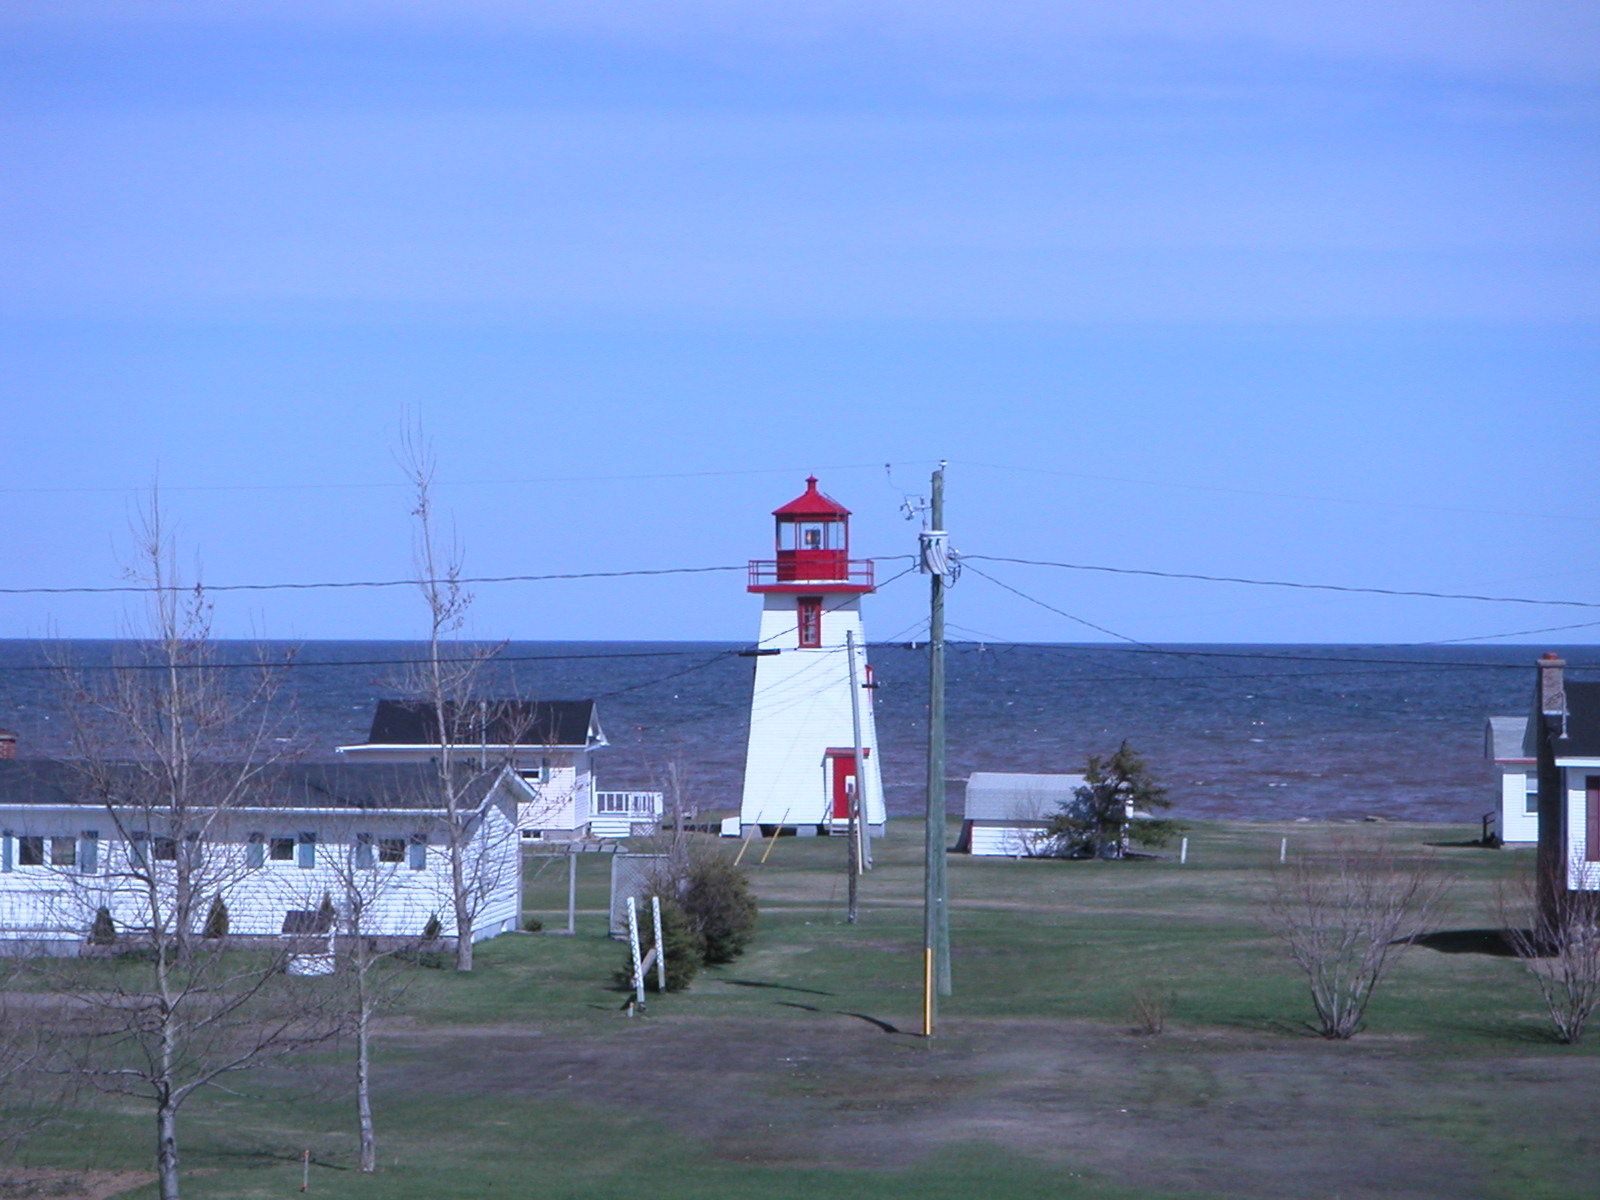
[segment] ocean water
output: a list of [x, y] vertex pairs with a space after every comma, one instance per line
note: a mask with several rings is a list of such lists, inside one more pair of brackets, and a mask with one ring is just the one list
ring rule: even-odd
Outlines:
[[[1370, 814], [1408, 820], [1475, 821], [1495, 804], [1498, 785], [1482, 750], [1486, 716], [1525, 713], [1533, 692], [1533, 662], [1545, 648], [1563, 653], [1575, 678], [1600, 678], [1600, 647], [1506, 647], [1310, 645], [1141, 647], [951, 643], [947, 662], [949, 799], [959, 813], [964, 779], [973, 771], [1074, 771], [1088, 752], [1109, 752], [1126, 737], [1170, 789], [1174, 817], [1359, 819]], [[682, 762], [701, 811], [735, 810], [738, 800], [754, 663], [729, 643], [530, 643], [505, 644], [481, 675], [484, 693], [550, 699], [596, 698], [611, 746], [598, 757], [598, 777], [605, 788], [656, 787], [668, 763]], [[309, 759], [331, 758], [335, 746], [364, 740], [376, 699], [403, 693], [407, 664], [424, 649], [414, 642], [218, 643], [221, 662], [250, 663], [262, 654], [291, 657], [275, 699], [287, 715], [288, 749]], [[66, 642], [49, 649], [33, 642], [0, 641], [0, 726], [19, 732], [19, 757], [64, 754], [68, 740], [61, 675], [50, 663], [63, 655], [90, 676], [127, 657], [127, 645], [103, 641]], [[919, 812], [925, 776], [927, 655], [924, 647], [878, 644], [871, 649], [888, 807], [892, 817]], [[232, 672], [241, 687], [251, 672]]]

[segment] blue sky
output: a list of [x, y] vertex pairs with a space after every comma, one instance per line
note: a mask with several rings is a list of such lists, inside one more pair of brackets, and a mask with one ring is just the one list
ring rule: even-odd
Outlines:
[[[798, 492], [809, 469], [856, 512], [859, 552], [908, 554], [914, 535], [896, 510], [948, 458], [950, 527], [965, 552], [1182, 572], [1600, 602], [1600, 10], [1584, 3], [1390, 3], [848, 4], [204, 3], [55, 3], [0, 9], [0, 483], [11, 509], [0, 587], [103, 585], [119, 581], [137, 491], [158, 477], [185, 551], [212, 583], [391, 579], [409, 570], [408, 502], [393, 453], [409, 413], [428, 429], [469, 575], [734, 565], [767, 549], [769, 510]], [[992, 565], [983, 569], [1055, 607], [1139, 641], [1428, 641], [1600, 621], [1594, 609], [1352, 597]], [[512, 638], [748, 638], [757, 606], [732, 575], [479, 588], [472, 632]], [[219, 597], [219, 632], [305, 638], [415, 636], [419, 602], [401, 592], [304, 592]], [[952, 621], [995, 640], [1086, 640], [1100, 635], [969, 574], [952, 597]], [[0, 636], [117, 634], [127, 613], [117, 598], [0, 596]], [[885, 637], [916, 625], [925, 588], [903, 579], [870, 602], [868, 632]], [[1600, 625], [1547, 638], [1597, 642]]]

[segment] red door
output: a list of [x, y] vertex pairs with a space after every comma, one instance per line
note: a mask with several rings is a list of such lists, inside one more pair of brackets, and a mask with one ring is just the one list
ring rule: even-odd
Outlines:
[[[832, 819], [839, 821], [848, 821], [850, 801], [857, 786], [854, 749], [841, 749], [830, 749], [826, 752], [828, 760], [832, 803], [831, 807]], [[866, 747], [865, 753], [869, 758], [872, 750]]]
[[856, 785], [856, 773], [854, 752], [844, 755], [836, 755], [832, 757], [832, 815], [835, 820], [848, 820], [850, 796]]

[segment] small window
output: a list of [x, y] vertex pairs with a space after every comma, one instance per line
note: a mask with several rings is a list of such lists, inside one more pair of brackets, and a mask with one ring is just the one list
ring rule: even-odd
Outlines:
[[151, 839], [151, 852], [154, 860], [159, 861], [175, 862], [177, 858], [177, 844], [174, 838], [157, 836]]
[[50, 862], [53, 867], [74, 867], [77, 862], [77, 846], [76, 839], [71, 837], [52, 837], [50, 841]]
[[295, 839], [291, 837], [272, 837], [269, 843], [269, 858], [275, 862], [293, 862], [295, 857]]
[[1539, 798], [1537, 776], [1530, 774], [1525, 777], [1525, 814], [1537, 814]]
[[18, 847], [18, 866], [45, 866], [45, 839], [41, 836], [24, 836], [17, 839]]
[[404, 838], [391, 837], [378, 839], [378, 862], [388, 864], [399, 864], [405, 860], [405, 853], [406, 843]]
[[821, 646], [821, 597], [803, 597], [798, 600], [797, 615], [798, 645], [802, 648], [815, 648]]

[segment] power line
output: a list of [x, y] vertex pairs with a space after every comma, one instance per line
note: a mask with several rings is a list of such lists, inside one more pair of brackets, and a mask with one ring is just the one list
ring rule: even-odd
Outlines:
[[1214, 485], [1184, 483], [1171, 480], [1139, 479], [1051, 469], [975, 462], [970, 460], [955, 460], [958, 464], [992, 470], [1039, 474], [1145, 487], [1164, 487], [1186, 490], [1335, 504], [1346, 504], [1375, 507], [1537, 519], [1591, 521], [1600, 520], [1594, 516], [1570, 513], [1562, 514], [1522, 512], [1377, 500], [1364, 498], [1308, 495]]
[[1505, 633], [1437, 640], [1426, 644], [1442, 645], [1484, 641], [1589, 628], [1600, 626], [1600, 621], [1595, 621], [1551, 627], [1523, 630]]
[[139, 594], [200, 591], [205, 593], [343, 589], [374, 589], [436, 585], [471, 585], [697, 574], [748, 570], [747, 565], [694, 567], [487, 577], [317, 582], [207, 585], [142, 585], [0, 588], [0, 595], [63, 594]]
[[[207, 593], [305, 590], [376, 589], [438, 585], [474, 586], [492, 584], [668, 576], [748, 571], [748, 563], [738, 565], [557, 573], [545, 574], [427, 579], [371, 580], [237, 584], [169, 584], [165, 585], [133, 584], [105, 586], [23, 587], [0, 587], [0, 595], [125, 594], [182, 593], [197, 591]], [[873, 562], [892, 562], [912, 559], [912, 554], [875, 557]]]
[[1553, 600], [1452, 593], [1259, 579], [1070, 563], [997, 556], [965, 554], [962, 561], [986, 561], [1115, 574], [1295, 589], [1405, 597], [1564, 607], [1600, 608], [1600, 602]]
[[[498, 479], [470, 479], [438, 481], [436, 486], [447, 487], [539, 485], [554, 483], [643, 481], [785, 474], [797, 474], [803, 472], [882, 469], [884, 463], [868, 464], [818, 465], [807, 467], [750, 469], [690, 472], [595, 475]], [[357, 482], [290, 484], [160, 485], [159, 492], [241, 492], [266, 491], [381, 490], [410, 489], [415, 485], [407, 481], [389, 482]], [[71, 494], [136, 492], [153, 490], [144, 485], [41, 487], [0, 487], [0, 494]], [[925, 465], [920, 461], [889, 465], [908, 466]]]

